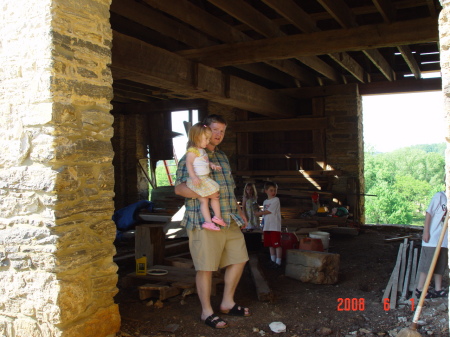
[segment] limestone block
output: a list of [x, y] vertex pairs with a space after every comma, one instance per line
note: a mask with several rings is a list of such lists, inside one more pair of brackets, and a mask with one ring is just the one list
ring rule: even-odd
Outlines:
[[66, 327], [64, 331], [64, 336], [73, 337], [83, 336], [84, 337], [95, 337], [112, 335], [120, 330], [120, 316], [117, 303], [105, 308], [101, 308], [96, 312], [83, 319], [78, 320], [72, 325]]
[[302, 250], [296, 250], [287, 250], [286, 265], [285, 275], [304, 282], [308, 282], [318, 284], [332, 284], [336, 283], [338, 279], [338, 275], [340, 259], [340, 255], [328, 253]]

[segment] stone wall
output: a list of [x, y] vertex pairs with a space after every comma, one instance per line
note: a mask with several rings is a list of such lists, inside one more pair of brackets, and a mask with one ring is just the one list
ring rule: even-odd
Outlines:
[[113, 297], [117, 291], [117, 266], [113, 263], [115, 227], [111, 219], [114, 208], [113, 201], [114, 173], [112, 163], [113, 154], [111, 143], [113, 119], [111, 115], [112, 79], [108, 65], [111, 61], [111, 33], [109, 21], [110, 0], [49, 0], [29, 1], [17, 0], [2, 2], [0, 17], [0, 126], [0, 196], [0, 335], [10, 337], [73, 336], [91, 337], [113, 336], [120, 328], [120, 317]]
[[[448, 145], [450, 138], [450, 0], [441, 0], [440, 2], [443, 7], [440, 13], [439, 22], [440, 46], [441, 73], [442, 79], [442, 87], [444, 103], [444, 112], [447, 123], [447, 135], [446, 139], [447, 143], [446, 156], [446, 170], [445, 168], [446, 175], [447, 197], [449, 197], [450, 175], [450, 166], [448, 160], [450, 154], [450, 150]], [[449, 261], [449, 267], [450, 265], [450, 259]], [[449, 317], [450, 319], [450, 312]]]
[[359, 195], [364, 193], [364, 160], [363, 137], [362, 104], [362, 100], [356, 85], [349, 85], [349, 93], [324, 97], [324, 116], [328, 117], [328, 124], [326, 132], [326, 153], [327, 163], [331, 168], [342, 171], [342, 175], [334, 179], [333, 186], [333, 195], [338, 199], [337, 201], [350, 206], [351, 211], [359, 215], [359, 221], [364, 224], [364, 198]]

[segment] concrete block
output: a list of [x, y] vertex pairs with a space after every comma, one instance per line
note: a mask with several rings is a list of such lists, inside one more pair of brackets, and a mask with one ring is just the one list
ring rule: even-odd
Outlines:
[[335, 254], [322, 252], [301, 250], [291, 249], [293, 250], [287, 250], [286, 265], [285, 275], [292, 278], [305, 282], [320, 284], [335, 284], [338, 280], [338, 276], [340, 260], [340, 254]]

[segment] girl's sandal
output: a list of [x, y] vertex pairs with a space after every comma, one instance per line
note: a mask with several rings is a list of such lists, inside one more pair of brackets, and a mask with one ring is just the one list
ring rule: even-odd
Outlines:
[[216, 216], [215, 215], [212, 219], [212, 221], [216, 224], [217, 224], [221, 226], [227, 226], [227, 225], [224, 221], [224, 220], [219, 218]]
[[220, 310], [222, 314], [226, 314], [232, 316], [248, 317], [251, 316], [251, 313], [246, 311], [245, 309], [249, 309], [244, 307], [243, 307], [236, 304], [230, 309], [228, 310]]
[[[218, 316], [214, 314], [213, 314], [209, 316], [204, 320], [204, 322], [205, 324], [215, 329], [223, 329], [228, 327], [228, 323], [227, 323], [222, 319]], [[219, 323], [223, 323], [221, 322], [226, 323], [223, 325], [219, 325]]]
[[207, 230], [216, 231], [220, 231], [220, 228], [213, 223], [205, 222], [202, 224], [202, 228]]

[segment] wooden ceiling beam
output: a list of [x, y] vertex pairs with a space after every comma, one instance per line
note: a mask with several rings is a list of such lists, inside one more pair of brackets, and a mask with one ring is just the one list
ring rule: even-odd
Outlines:
[[390, 0], [372, 0], [379, 13], [381, 14], [385, 22], [390, 23], [391, 23], [395, 21], [396, 10]]
[[[245, 23], [260, 34], [268, 38], [286, 36], [286, 34], [271, 20], [247, 3], [240, 0], [208, 0], [208, 1], [238, 20]], [[297, 58], [302, 63], [326, 77], [334, 82], [339, 83], [343, 82], [342, 76], [332, 67], [316, 56], [305, 56]]]
[[[149, 0], [142, 1], [154, 8], [164, 12], [194, 27], [204, 33], [224, 42], [228, 43], [252, 41], [250, 37], [219, 19], [189, 2], [185, 0], [171, 1]], [[266, 63], [271, 66], [292, 76], [296, 76], [298, 80], [309, 85], [317, 85], [318, 81], [313, 74], [302, 69], [293, 63], [286, 69], [287, 61], [281, 63], [278, 61], [267, 60]], [[291, 68], [299, 68], [293, 72]]]
[[[134, 1], [122, 0], [114, 0], [111, 5], [111, 12], [124, 17], [152, 30], [181, 42], [192, 48], [201, 48], [218, 44], [210, 40], [206, 35], [201, 33], [196, 30], [190, 28], [187, 24], [171, 19], [167, 16], [147, 6]], [[274, 61], [269, 65], [276, 69], [289, 74], [289, 77], [294, 76], [285, 67], [280, 61]], [[252, 68], [253, 74], [260, 76], [265, 73], [263, 65], [254, 65]], [[279, 81], [280, 76], [276, 75], [272, 72], [270, 77], [262, 77], [285, 86], [283, 79]], [[309, 76], [307, 84], [316, 85], [317, 81], [313, 76]], [[294, 73], [299, 77], [296, 78], [302, 78], [303, 74]]]
[[359, 93], [362, 95], [377, 95], [382, 94], [405, 93], [419, 92], [434, 91], [442, 91], [442, 78], [417, 79], [410, 79], [398, 80], [393, 82], [385, 81], [368, 83], [364, 84], [358, 84], [359, 88]]
[[136, 22], [145, 27], [149, 28], [183, 43], [191, 47], [199, 48], [216, 45], [213, 41], [209, 40], [206, 35], [200, 33], [187, 25], [171, 19], [157, 11], [147, 6], [141, 4], [135, 1], [121, 0], [114, 0], [111, 4], [110, 10], [115, 13]]
[[307, 34], [299, 34], [281, 37], [222, 45], [193, 50], [180, 51], [178, 54], [211, 66], [215, 67], [262, 62], [269, 60], [292, 58], [301, 56], [318, 55], [348, 51], [359, 51], [365, 49], [388, 47], [417, 43], [435, 42], [439, 40], [438, 27], [436, 20], [431, 18], [423, 18], [423, 19], [395, 22], [391, 24], [378, 24], [361, 26], [344, 30], [343, 29], [315, 32]]
[[[302, 31], [306, 33], [316, 32], [320, 30], [310, 16], [292, 0], [261, 0], [267, 5], [284, 17], [295, 26]], [[340, 53], [336, 53], [328, 54], [335, 62], [345, 69], [357, 79], [363, 83], [367, 80], [368, 76], [362, 67], [352, 58], [345, 51]]]
[[132, 81], [173, 91], [178, 94], [193, 98], [201, 98], [268, 116], [280, 118], [294, 117], [297, 111], [295, 100], [283, 95], [234, 76], [229, 76], [218, 70], [201, 64], [194, 63], [166, 50], [156, 47], [120, 33], [113, 31], [112, 63], [111, 67], [114, 80], [121, 79]]
[[[377, 9], [383, 17], [384, 21], [388, 23], [392, 23], [395, 19], [395, 15], [396, 11], [391, 1], [385, 0], [373, 0], [374, 3]], [[408, 46], [397, 46], [397, 47], [401, 54], [411, 71], [414, 75], [417, 80], [421, 77], [421, 72], [418, 64], [410, 50]]]
[[[356, 21], [356, 17], [349, 6], [342, 0], [317, 0], [335, 19], [342, 27], [347, 28], [353, 28], [358, 26]], [[392, 68], [389, 64], [384, 58], [379, 51], [373, 49], [371, 50], [363, 50], [363, 52], [389, 81], [395, 80], [395, 76], [394, 72]]]
[[389, 81], [393, 81], [396, 79], [396, 75], [392, 68], [386, 60], [377, 49], [367, 49], [362, 51], [371, 61]]
[[298, 118], [290, 119], [268, 120], [238, 121], [229, 122], [229, 128], [235, 132], [259, 132], [286, 131], [307, 130], [311, 130], [322, 129], [326, 128], [327, 122], [327, 118], [325, 117], [315, 118], [302, 117]]
[[282, 93], [287, 96], [298, 99], [310, 99], [315, 97], [319, 97], [335, 95], [341, 95], [350, 94], [354, 95], [358, 93], [358, 86], [355, 82], [350, 84], [334, 85], [320, 86], [312, 87], [298, 88], [280, 89], [275, 91]]
[[330, 15], [338, 22], [341, 27], [346, 28], [350, 28], [358, 26], [356, 21], [356, 17], [351, 10], [343, 0], [317, 0], [317, 2], [321, 4]]
[[401, 55], [407, 64], [416, 79], [422, 78], [421, 77], [421, 71], [417, 62], [414, 56], [409, 47], [410, 46], [404, 45], [406, 46], [397, 46], [397, 48], [401, 54]]

